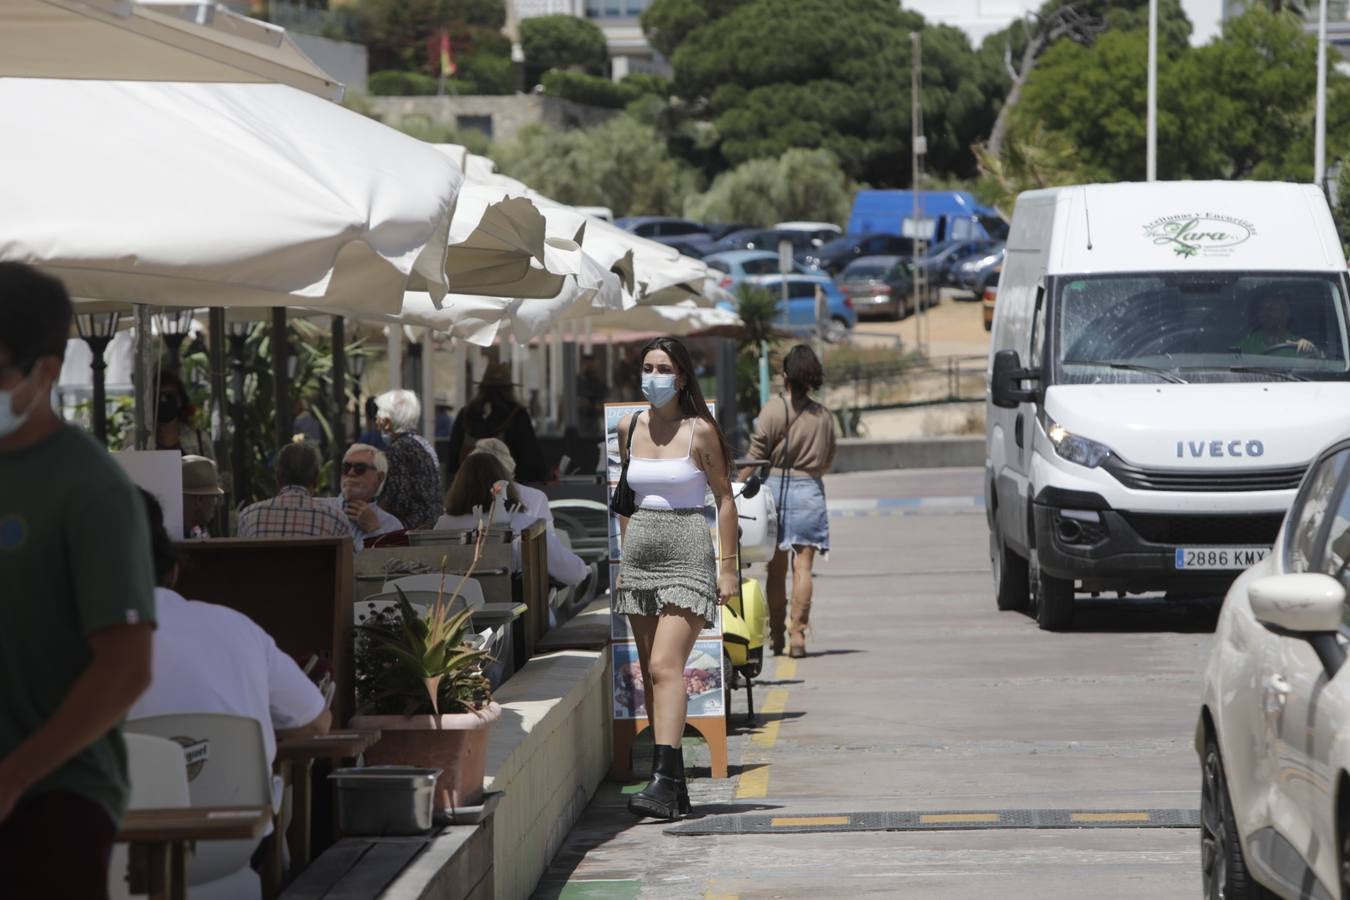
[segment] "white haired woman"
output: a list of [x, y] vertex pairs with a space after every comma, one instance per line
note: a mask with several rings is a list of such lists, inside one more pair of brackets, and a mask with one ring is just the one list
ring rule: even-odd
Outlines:
[[433, 528], [441, 510], [441, 492], [439, 466], [433, 447], [416, 430], [421, 414], [421, 405], [416, 395], [407, 390], [395, 389], [380, 394], [376, 399], [376, 425], [386, 436], [387, 446], [385, 450], [389, 469], [381, 496], [381, 506], [410, 530], [424, 530]]

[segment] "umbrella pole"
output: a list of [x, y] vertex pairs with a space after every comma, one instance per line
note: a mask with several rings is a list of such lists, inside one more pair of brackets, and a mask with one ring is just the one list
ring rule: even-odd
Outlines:
[[346, 421], [346, 404], [347, 368], [345, 346], [345, 320], [342, 316], [334, 315], [331, 324], [332, 366], [331, 376], [333, 391], [333, 413], [330, 419], [332, 434], [331, 449], [335, 472], [340, 474], [341, 462], [347, 448]]
[[[211, 401], [210, 431], [214, 455], [221, 472], [226, 473], [224, 480], [230, 487], [231, 500], [235, 500], [234, 487], [236, 475], [233, 471], [226, 445], [224, 423], [226, 402], [225, 387], [225, 309], [220, 307], [212, 307], [208, 314], [209, 341], [208, 354]], [[228, 527], [230, 503], [219, 503], [216, 510], [216, 518], [211, 530], [213, 534], [220, 536], [228, 535]]]
[[435, 419], [434, 364], [434, 342], [432, 328], [423, 328], [421, 366], [423, 429], [422, 434], [434, 444], [435, 436]]
[[289, 441], [290, 434], [290, 409], [288, 401], [287, 352], [286, 338], [287, 314], [285, 307], [273, 307], [272, 312], [270, 343], [275, 409], [275, 445], [279, 448]]
[[397, 389], [403, 386], [402, 372], [403, 360], [403, 333], [401, 325], [390, 325], [387, 329], [387, 352], [388, 390]]
[[134, 305], [136, 341], [135, 348], [135, 376], [133, 380], [134, 399], [135, 449], [144, 450], [149, 449], [153, 399], [156, 395], [156, 386], [152, 384], [153, 375], [151, 314], [148, 305], [140, 303]]
[[576, 425], [578, 417], [578, 410], [576, 385], [577, 379], [578, 325], [574, 323], [564, 335], [560, 392], [563, 399], [563, 430]]

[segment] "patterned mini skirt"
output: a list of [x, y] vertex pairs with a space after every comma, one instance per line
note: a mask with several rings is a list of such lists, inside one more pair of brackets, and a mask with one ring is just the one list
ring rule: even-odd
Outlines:
[[657, 616], [665, 606], [677, 606], [700, 615], [710, 628], [716, 623], [718, 602], [715, 555], [709, 523], [702, 509], [665, 509], [639, 508], [629, 520], [621, 549], [620, 578], [613, 609], [620, 614]]

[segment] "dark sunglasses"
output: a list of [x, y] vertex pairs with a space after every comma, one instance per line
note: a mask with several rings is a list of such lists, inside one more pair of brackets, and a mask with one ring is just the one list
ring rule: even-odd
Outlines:
[[353, 474], [359, 477], [364, 475], [375, 468], [372, 464], [368, 464], [363, 462], [342, 462], [341, 467], [342, 475]]

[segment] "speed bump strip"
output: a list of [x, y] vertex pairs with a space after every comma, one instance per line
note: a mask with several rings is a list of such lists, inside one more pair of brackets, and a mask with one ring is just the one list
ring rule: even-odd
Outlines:
[[1041, 810], [1015, 809], [1004, 810], [889, 811], [814, 814], [796, 816], [744, 815], [724, 815], [690, 819], [668, 829], [666, 833], [679, 836], [834, 832], [843, 831], [926, 831], [1006, 829], [1159, 828], [1199, 828], [1199, 811], [1190, 809], [1111, 810]]

